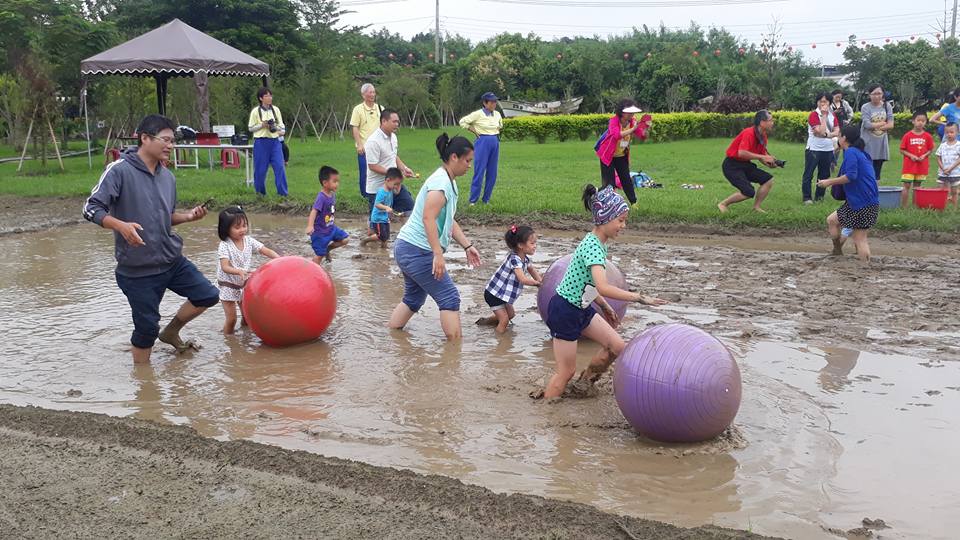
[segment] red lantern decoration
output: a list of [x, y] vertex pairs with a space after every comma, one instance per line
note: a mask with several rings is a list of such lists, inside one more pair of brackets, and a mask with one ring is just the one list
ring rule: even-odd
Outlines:
[[885, 41], [885, 43], [890, 43], [891, 41], [891, 39], [890, 38], [886, 38]]
[[811, 48], [815, 49], [816, 48], [817, 48], [816, 42], [815, 44], [814, 42], [811, 46]]
[[741, 48], [738, 49], [738, 54], [742, 56], [745, 54], [745, 49], [741, 47]]
[[793, 51], [793, 47], [792, 46], [788, 46], [787, 50], [789, 51], [787, 52], [791, 52]]
[[836, 45], [837, 47], [841, 47], [842, 46], [841, 42], [837, 42]]
[[910, 40], [912, 41], [916, 39], [916, 36], [910, 36]]
[[766, 54], [768, 51], [768, 50], [765, 46], [762, 50], [762, 52]]
[[700, 54], [699, 51], [693, 51], [692, 55], [695, 57], [699, 57]]
[[714, 52], [714, 55], [718, 57], [721, 55], [721, 51], [720, 49], [716, 49]]
[[938, 40], [941, 38], [941, 33], [936, 33], [935, 35]]

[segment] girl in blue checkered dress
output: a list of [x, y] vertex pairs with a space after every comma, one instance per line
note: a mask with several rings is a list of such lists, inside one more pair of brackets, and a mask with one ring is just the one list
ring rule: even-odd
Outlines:
[[540, 286], [542, 278], [538, 271], [530, 264], [529, 256], [535, 254], [537, 242], [537, 235], [531, 227], [513, 225], [505, 234], [504, 239], [510, 251], [504, 261], [487, 284], [484, 293], [484, 299], [493, 310], [493, 316], [479, 320], [478, 324], [496, 324], [496, 331], [499, 335], [505, 332], [509, 323], [515, 316], [513, 304], [520, 294], [524, 285]]

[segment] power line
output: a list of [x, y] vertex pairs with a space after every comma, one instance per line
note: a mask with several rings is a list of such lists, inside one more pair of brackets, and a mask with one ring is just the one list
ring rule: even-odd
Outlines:
[[633, 7], [704, 7], [752, 4], [765, 4], [786, 2], [788, 0], [636, 0], [614, 1], [600, 0], [596, 1], [584, 0], [479, 0], [483, 2], [525, 5], [534, 5], [544, 7], [587, 7], [591, 8], [604, 7], [614, 7], [618, 8]]
[[[894, 19], [890, 24], [900, 23], [905, 20], [927, 20], [929, 14], [940, 14], [939, 10], [929, 12], [920, 12], [904, 15], [895, 15], [855, 18], [833, 21], [798, 21], [786, 23], [777, 23], [781, 26], [795, 26], [808, 24], [820, 26], [829, 26], [836, 25], [842, 27], [849, 27], [851, 22], [863, 20]], [[621, 28], [625, 29], [638, 28], [644, 26], [636, 24], [622, 26], [608, 25], [586, 25], [555, 23], [518, 21], [495, 20], [484, 18], [480, 20], [473, 18], [450, 16], [444, 16], [443, 19], [467, 21], [473, 24], [494, 23], [517, 25], [529, 28], [533, 26], [561, 27], [566, 28]], [[773, 23], [755, 23], [749, 24], [697, 25], [703, 28], [717, 28], [721, 29], [754, 27], [761, 28], [768, 28]], [[671, 30], [687, 30], [690, 26], [678, 26], [652, 25], [647, 26], [654, 30], [662, 27]]]

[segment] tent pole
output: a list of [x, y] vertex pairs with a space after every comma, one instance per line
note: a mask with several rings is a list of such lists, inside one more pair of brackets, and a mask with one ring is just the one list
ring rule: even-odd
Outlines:
[[166, 109], [165, 104], [167, 92], [167, 76], [163, 74], [159, 74], [155, 76], [157, 88], [157, 92], [158, 114], [166, 116]]
[[88, 162], [88, 169], [92, 169], [92, 151], [90, 135], [88, 111], [87, 98], [87, 81], [84, 77], [82, 81], [81, 93], [82, 105], [84, 112], [86, 135]]

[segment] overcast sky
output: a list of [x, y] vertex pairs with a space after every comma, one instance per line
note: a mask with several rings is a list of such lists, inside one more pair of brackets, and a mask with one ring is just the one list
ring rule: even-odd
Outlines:
[[[524, 33], [533, 32], [546, 39], [566, 36], [623, 34], [633, 26], [688, 27], [691, 21], [703, 26], [721, 26], [752, 43], [758, 43], [775, 19], [781, 22], [783, 39], [808, 58], [830, 64], [842, 62], [842, 47], [837, 47], [837, 41], [845, 44], [850, 34], [876, 45], [883, 45], [888, 37], [892, 40], [927, 39], [933, 41], [943, 22], [945, 9], [952, 9], [953, 0], [879, 0], [853, 2], [841, 0], [755, 0], [751, 3], [745, 0], [440, 0], [441, 33], [460, 34], [475, 43], [505, 31]], [[356, 12], [342, 17], [345, 24], [371, 24], [371, 30], [385, 27], [408, 38], [434, 28], [435, 0], [342, 0], [342, 7]], [[650, 7], [657, 4], [669, 7]]]

